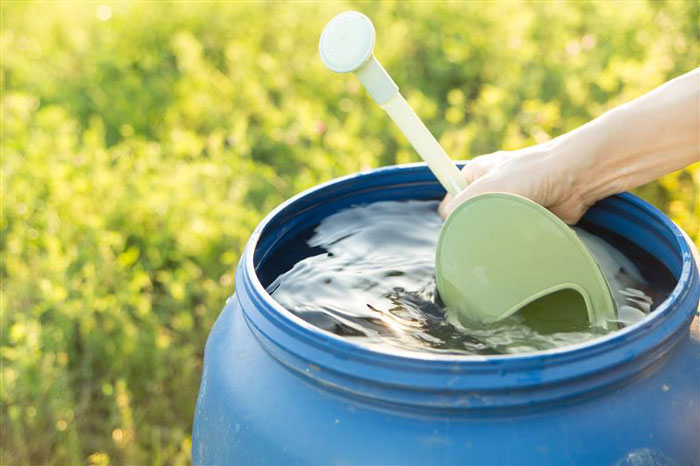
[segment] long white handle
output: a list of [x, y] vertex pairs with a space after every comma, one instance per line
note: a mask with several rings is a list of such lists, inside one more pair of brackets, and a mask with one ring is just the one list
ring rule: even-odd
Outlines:
[[466, 181], [456, 166], [439, 143], [398, 91], [391, 100], [381, 106], [396, 124], [443, 186], [451, 195], [455, 196], [467, 187]]
[[465, 179], [439, 143], [399, 92], [398, 87], [386, 71], [374, 56], [370, 56], [369, 60], [360, 67], [354, 70], [355, 74], [372, 97], [388, 114], [421, 157], [428, 165], [439, 181], [448, 192], [454, 196], [467, 187]]
[[446, 190], [454, 196], [467, 186], [466, 182], [453, 162], [435, 138], [399, 92], [396, 84], [374, 56], [371, 56], [367, 62], [354, 71], [355, 74], [373, 98], [388, 114], [397, 125]]
[[376, 102], [385, 110], [400, 129], [446, 190], [452, 195], [456, 195], [468, 185], [455, 165], [438, 142], [398, 91], [398, 87], [386, 71], [372, 54], [375, 41], [375, 29], [368, 17], [359, 12], [349, 11], [334, 17], [323, 30], [319, 43], [319, 52], [323, 61], [329, 69], [342, 73], [353, 72]]

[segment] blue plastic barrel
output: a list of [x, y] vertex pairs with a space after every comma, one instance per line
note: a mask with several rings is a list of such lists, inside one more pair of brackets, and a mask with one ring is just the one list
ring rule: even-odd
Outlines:
[[583, 344], [543, 352], [517, 355], [479, 356], [379, 352], [316, 328], [279, 306], [264, 289], [274, 278], [308, 253], [301, 241], [324, 217], [350, 206], [384, 200], [440, 198], [443, 191], [423, 164], [383, 168], [339, 179], [304, 192], [279, 206], [255, 230], [237, 267], [235, 295], [228, 300], [209, 336], [194, 423], [192, 452], [194, 464], [486, 464], [691, 465], [700, 463], [700, 323], [697, 317], [700, 284], [690, 247], [679, 229], [658, 210], [630, 194], [616, 195], [595, 205], [583, 219], [591, 225], [622, 236], [657, 259], [674, 276], [675, 286], [665, 300], [645, 319], [618, 332]]

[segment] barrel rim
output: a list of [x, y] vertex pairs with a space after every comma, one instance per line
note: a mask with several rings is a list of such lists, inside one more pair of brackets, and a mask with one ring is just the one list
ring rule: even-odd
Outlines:
[[[391, 166], [344, 176], [305, 190], [281, 204], [263, 219], [250, 237], [237, 271], [237, 293], [246, 321], [266, 349], [284, 364], [327, 385], [337, 386], [339, 380], [349, 377], [387, 383], [406, 389], [445, 389], [444, 381], [428, 381], [416, 388], [414, 380], [396, 377], [397, 372], [420, 370], [438, 376], [466, 374], [521, 373], [537, 368], [547, 368], [551, 376], [527, 380], [510, 377], [501, 389], [530, 388], [598, 374], [634, 362], [638, 365], [644, 362], [643, 354], [649, 353], [645, 367], [659, 358], [680, 340], [683, 328], [688, 327], [696, 311], [692, 305], [676, 306], [698, 294], [698, 273], [692, 258], [692, 252], [681, 230], [658, 209], [629, 193], [616, 195], [611, 202], [620, 202], [637, 209], [652, 218], [672, 236], [682, 261], [680, 277], [670, 295], [642, 320], [621, 330], [580, 343], [543, 351], [503, 355], [471, 355], [428, 353], [423, 354], [398, 348], [382, 347], [357, 342], [333, 334], [308, 323], [279, 304], [267, 292], [257, 276], [254, 259], [256, 249], [266, 227], [278, 216], [308, 196], [346, 184], [404, 174], [430, 176], [424, 163]], [[471, 383], [455, 383], [454, 389], [498, 390], [491, 380]], [[626, 371], [620, 371], [619, 376], [604, 377], [608, 382], [596, 384], [602, 386], [622, 377]], [[308, 367], [323, 367], [324, 371], [309, 371]], [[389, 370], [391, 375], [377, 373], [382, 368]], [[585, 360], [589, 364], [573, 364]]]

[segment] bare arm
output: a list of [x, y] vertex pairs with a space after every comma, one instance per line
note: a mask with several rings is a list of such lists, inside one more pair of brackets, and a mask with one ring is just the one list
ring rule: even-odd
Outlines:
[[549, 208], [567, 222], [575, 223], [593, 203], [607, 196], [633, 188], [700, 160], [700, 68], [672, 80], [643, 96], [608, 112], [586, 124], [547, 143], [511, 152], [498, 152], [475, 158], [464, 167], [463, 173], [470, 186], [454, 199], [446, 199], [441, 208], [444, 216], [469, 197], [485, 192], [511, 192], [522, 195]]

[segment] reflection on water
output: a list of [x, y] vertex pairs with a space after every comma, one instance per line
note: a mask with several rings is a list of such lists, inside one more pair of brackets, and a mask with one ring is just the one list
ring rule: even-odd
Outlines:
[[[373, 345], [393, 347], [411, 351], [469, 354], [494, 354], [528, 352], [549, 349], [587, 340], [601, 334], [603, 330], [590, 328], [574, 332], [541, 333], [526, 325], [518, 315], [493, 324], [462, 324], [444, 309], [437, 295], [434, 274], [434, 259], [438, 235], [442, 222], [436, 211], [437, 201], [386, 201], [347, 209], [324, 219], [308, 242], [309, 246], [322, 248], [325, 252], [302, 260], [271, 283], [267, 290], [280, 304], [308, 322], [327, 331]], [[619, 251], [590, 233], [577, 229], [579, 235], [596, 257], [609, 282], [620, 313], [620, 325], [628, 325], [642, 318], [650, 312], [654, 303], [650, 295], [655, 295], [632, 262]]]

